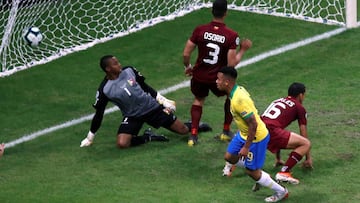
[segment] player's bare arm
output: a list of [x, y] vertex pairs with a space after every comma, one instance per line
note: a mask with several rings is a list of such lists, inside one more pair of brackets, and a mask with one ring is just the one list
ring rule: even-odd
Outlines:
[[191, 54], [196, 47], [196, 43], [195, 45], [191, 40], [188, 40], [186, 43], [183, 53], [183, 60], [184, 68], [185, 68], [184, 72], [186, 76], [191, 76], [192, 74], [192, 67], [190, 63]]
[[235, 67], [239, 62], [237, 60], [237, 50], [235, 49], [230, 49], [228, 50], [227, 59], [228, 63], [227, 65], [231, 67]]
[[241, 40], [240, 44], [240, 48], [237, 54], [236, 55], [236, 61], [238, 64], [241, 60], [244, 54], [248, 49], [252, 47], [252, 41], [248, 39], [245, 39]]
[[248, 39], [242, 39], [240, 43], [240, 48], [238, 52], [237, 53], [236, 49], [232, 50], [229, 50], [228, 55], [228, 66], [232, 66], [235, 67], [241, 61], [243, 56], [248, 49], [252, 47], [252, 41]]
[[[310, 149], [306, 154], [305, 156], [306, 158], [304, 162], [302, 164], [303, 167], [306, 168], [311, 168], [311, 169], [313, 168], [313, 164], [312, 159], [310, 153]], [[305, 125], [299, 125], [300, 133], [301, 136], [306, 138], [309, 139], [308, 137], [307, 130], [307, 126]]]
[[245, 51], [252, 47], [252, 41], [249, 39], [243, 39], [242, 41], [241, 39], [240, 46], [240, 52], [241, 50]]
[[239, 155], [242, 159], [243, 156], [244, 158], [247, 157], [249, 150], [250, 147], [252, 143], [255, 138], [257, 127], [257, 122], [254, 115], [249, 116], [251, 117], [245, 119], [245, 120], [248, 125], [248, 134], [246, 142], [242, 149], [240, 150]]

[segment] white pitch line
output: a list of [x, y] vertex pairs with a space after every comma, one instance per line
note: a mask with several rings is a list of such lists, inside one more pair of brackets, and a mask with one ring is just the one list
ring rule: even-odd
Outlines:
[[[329, 38], [340, 33], [344, 32], [347, 28], [339, 28], [332, 31], [326, 32], [322, 34], [312, 37], [274, 49], [251, 58], [243, 61], [236, 66], [237, 69], [260, 61], [270, 57], [304, 46], [323, 39]], [[94, 114], [90, 114], [77, 119], [74, 119], [61, 124], [50, 127], [30, 134], [25, 135], [17, 139], [7, 143], [5, 143], [5, 147], [8, 148], [13, 147], [17, 145], [34, 139], [41, 136], [58, 130], [76, 125], [81, 123], [87, 121], [91, 120]], [[182, 88], [188, 87], [190, 84], [190, 80], [187, 80], [167, 88], [161, 90], [158, 92], [164, 95], [168, 93], [176, 91]], [[106, 110], [104, 114], [108, 114], [118, 110], [118, 107], [111, 107]]]

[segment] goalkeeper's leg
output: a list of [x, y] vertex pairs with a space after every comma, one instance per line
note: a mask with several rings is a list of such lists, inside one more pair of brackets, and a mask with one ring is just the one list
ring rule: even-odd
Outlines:
[[189, 133], [189, 130], [187, 126], [182, 122], [178, 119], [177, 118], [171, 126], [170, 125], [170, 130], [182, 135], [185, 135]]

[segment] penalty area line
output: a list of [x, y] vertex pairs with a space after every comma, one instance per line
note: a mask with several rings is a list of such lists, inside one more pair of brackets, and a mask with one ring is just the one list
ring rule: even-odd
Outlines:
[[[285, 52], [307, 45], [320, 40], [326, 39], [346, 31], [346, 28], [340, 28], [327, 32], [293, 43], [263, 53], [241, 62], [236, 66], [237, 69], [263, 60], [272, 56], [278, 55]], [[15, 140], [5, 143], [5, 148], [10, 148], [22, 143], [30, 141], [39, 137], [56, 131], [65, 128], [69, 127], [91, 120], [94, 114], [90, 114], [79, 118], [68, 121], [64, 123], [53, 126], [30, 134], [25, 135]], [[159, 93], [165, 95], [183, 88], [190, 86], [190, 80], [187, 80], [167, 88], [160, 90], [159, 89]], [[106, 109], [105, 114], [109, 114], [118, 110], [118, 107], [115, 106], [110, 108]]]

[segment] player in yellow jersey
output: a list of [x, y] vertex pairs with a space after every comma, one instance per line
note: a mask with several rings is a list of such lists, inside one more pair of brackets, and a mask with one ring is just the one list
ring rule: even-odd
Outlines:
[[272, 189], [275, 193], [271, 196], [265, 198], [265, 202], [277, 202], [288, 197], [288, 190], [284, 187], [280, 185], [271, 178], [269, 174], [262, 170], [265, 161], [267, 146], [270, 139], [270, 136], [266, 127], [260, 118], [260, 117], [252, 99], [244, 87], [239, 86], [236, 84], [237, 72], [233, 67], [222, 67], [217, 74], [216, 84], [218, 89], [226, 92], [231, 101], [230, 108], [234, 120], [238, 128], [238, 131], [229, 144], [225, 156], [225, 160], [228, 162], [227, 165], [236, 165], [244, 167], [247, 174], [260, 185]]

